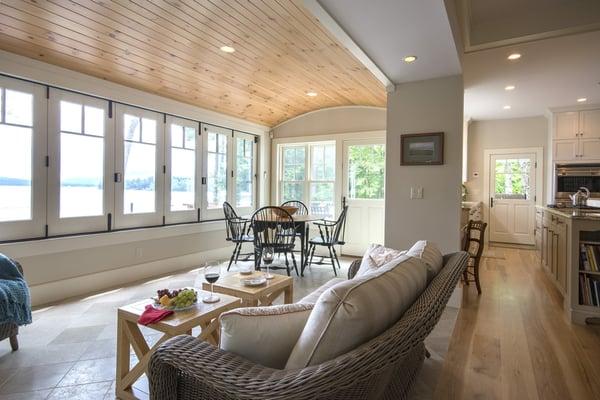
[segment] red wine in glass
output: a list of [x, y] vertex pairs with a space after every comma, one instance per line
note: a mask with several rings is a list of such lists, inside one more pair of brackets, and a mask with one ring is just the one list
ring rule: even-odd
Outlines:
[[210, 295], [203, 298], [202, 301], [206, 303], [214, 303], [219, 302], [220, 298], [214, 294], [214, 288], [213, 288], [215, 281], [216, 283], [220, 276], [220, 265], [211, 265], [205, 267], [204, 276], [207, 282], [210, 283], [211, 291]]

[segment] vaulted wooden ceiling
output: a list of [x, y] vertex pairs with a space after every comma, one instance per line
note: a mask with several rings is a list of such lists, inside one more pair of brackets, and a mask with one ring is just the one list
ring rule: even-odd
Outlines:
[[[89, 0], [1, 0], [0, 5], [0, 48], [15, 53], [177, 100], [270, 126], [309, 111], [326, 107], [346, 105], [364, 105], [385, 106], [386, 94], [383, 85], [330, 34], [302, 5], [301, 0], [188, 0], [184, 1], [138, 0], [93, 1]], [[220, 46], [233, 46], [237, 50], [230, 55], [221, 51]], [[317, 97], [306, 96], [307, 91], [317, 91]]]

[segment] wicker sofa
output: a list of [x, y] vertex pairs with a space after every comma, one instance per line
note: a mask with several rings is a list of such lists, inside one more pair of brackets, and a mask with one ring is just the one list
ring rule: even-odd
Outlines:
[[[398, 322], [383, 333], [352, 351], [322, 364], [294, 370], [280, 370], [268, 368], [252, 362], [232, 353], [223, 351], [207, 343], [190, 336], [178, 336], [164, 343], [152, 356], [148, 369], [151, 396], [152, 400], [199, 399], [279, 399], [283, 400], [318, 399], [405, 399], [423, 363], [426, 352], [423, 342], [437, 323], [465, 268], [468, 257], [465, 251], [444, 255], [444, 266]], [[356, 274], [360, 262], [354, 262], [349, 269], [349, 279]]]
[[[11, 347], [13, 351], [18, 350], [18, 341], [17, 336], [19, 332], [19, 328], [17, 324], [13, 323], [7, 323], [9, 322], [0, 324], [0, 341], [5, 340], [3, 339], [9, 338]], [[21, 265], [17, 262], [13, 260], [13, 261], [17, 266], [22, 275], [23, 274], [23, 270]]]

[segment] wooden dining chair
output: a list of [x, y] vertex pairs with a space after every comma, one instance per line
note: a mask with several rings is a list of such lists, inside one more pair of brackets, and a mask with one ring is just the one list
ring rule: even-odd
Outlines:
[[281, 204], [281, 207], [285, 207], [287, 206], [292, 207], [297, 207], [297, 211], [293, 214], [298, 215], [308, 215], [309, 211], [308, 212], [308, 208], [302, 201], [296, 200], [291, 200], [285, 202]]
[[[271, 248], [274, 254], [284, 254], [287, 274], [290, 277], [290, 268], [287, 256], [290, 253], [296, 274], [299, 276], [296, 260], [294, 254], [295, 241], [296, 235], [287, 233], [295, 231], [295, 223], [292, 216], [284, 209], [280, 207], [268, 206], [259, 209], [252, 215], [251, 222], [254, 240], [255, 264], [257, 270], [261, 268], [262, 254], [265, 248]], [[282, 269], [275, 266], [271, 266], [271, 269]]]
[[348, 206], [344, 206], [337, 220], [333, 221], [327, 220], [318, 221], [313, 224], [319, 228], [319, 236], [309, 239], [309, 248], [307, 256], [310, 255], [308, 263], [309, 267], [313, 262], [314, 254], [317, 247], [326, 247], [329, 252], [329, 257], [325, 256], [321, 256], [321, 260], [318, 262], [314, 262], [316, 265], [330, 264], [323, 261], [326, 259], [330, 259], [333, 267], [334, 275], [337, 276], [336, 263], [337, 262], [338, 269], [341, 269], [339, 259], [335, 247], [337, 245], [341, 245], [345, 244], [344, 238], [345, 232], [345, 226]]
[[237, 263], [240, 255], [246, 256], [245, 261], [250, 261], [250, 256], [254, 253], [248, 253], [240, 254], [244, 243], [254, 243], [254, 238], [249, 234], [250, 227], [249, 220], [239, 217], [233, 208], [228, 202], [223, 202], [223, 208], [226, 224], [226, 240], [235, 244], [227, 269], [229, 271], [231, 266], [234, 261]]
[[487, 222], [470, 220], [468, 224], [465, 227], [465, 238], [463, 250], [469, 253], [469, 259], [467, 263], [467, 267], [463, 274], [463, 281], [467, 286], [471, 282], [475, 282], [478, 294], [482, 293], [479, 275], [480, 262], [484, 248], [484, 239]]

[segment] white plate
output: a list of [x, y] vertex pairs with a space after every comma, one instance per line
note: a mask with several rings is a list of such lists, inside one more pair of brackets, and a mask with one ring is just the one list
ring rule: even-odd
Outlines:
[[266, 283], [268, 281], [267, 280], [264, 276], [262, 277], [254, 278], [242, 279], [242, 283], [246, 286], [250, 286], [252, 287], [256, 286], [260, 286]]

